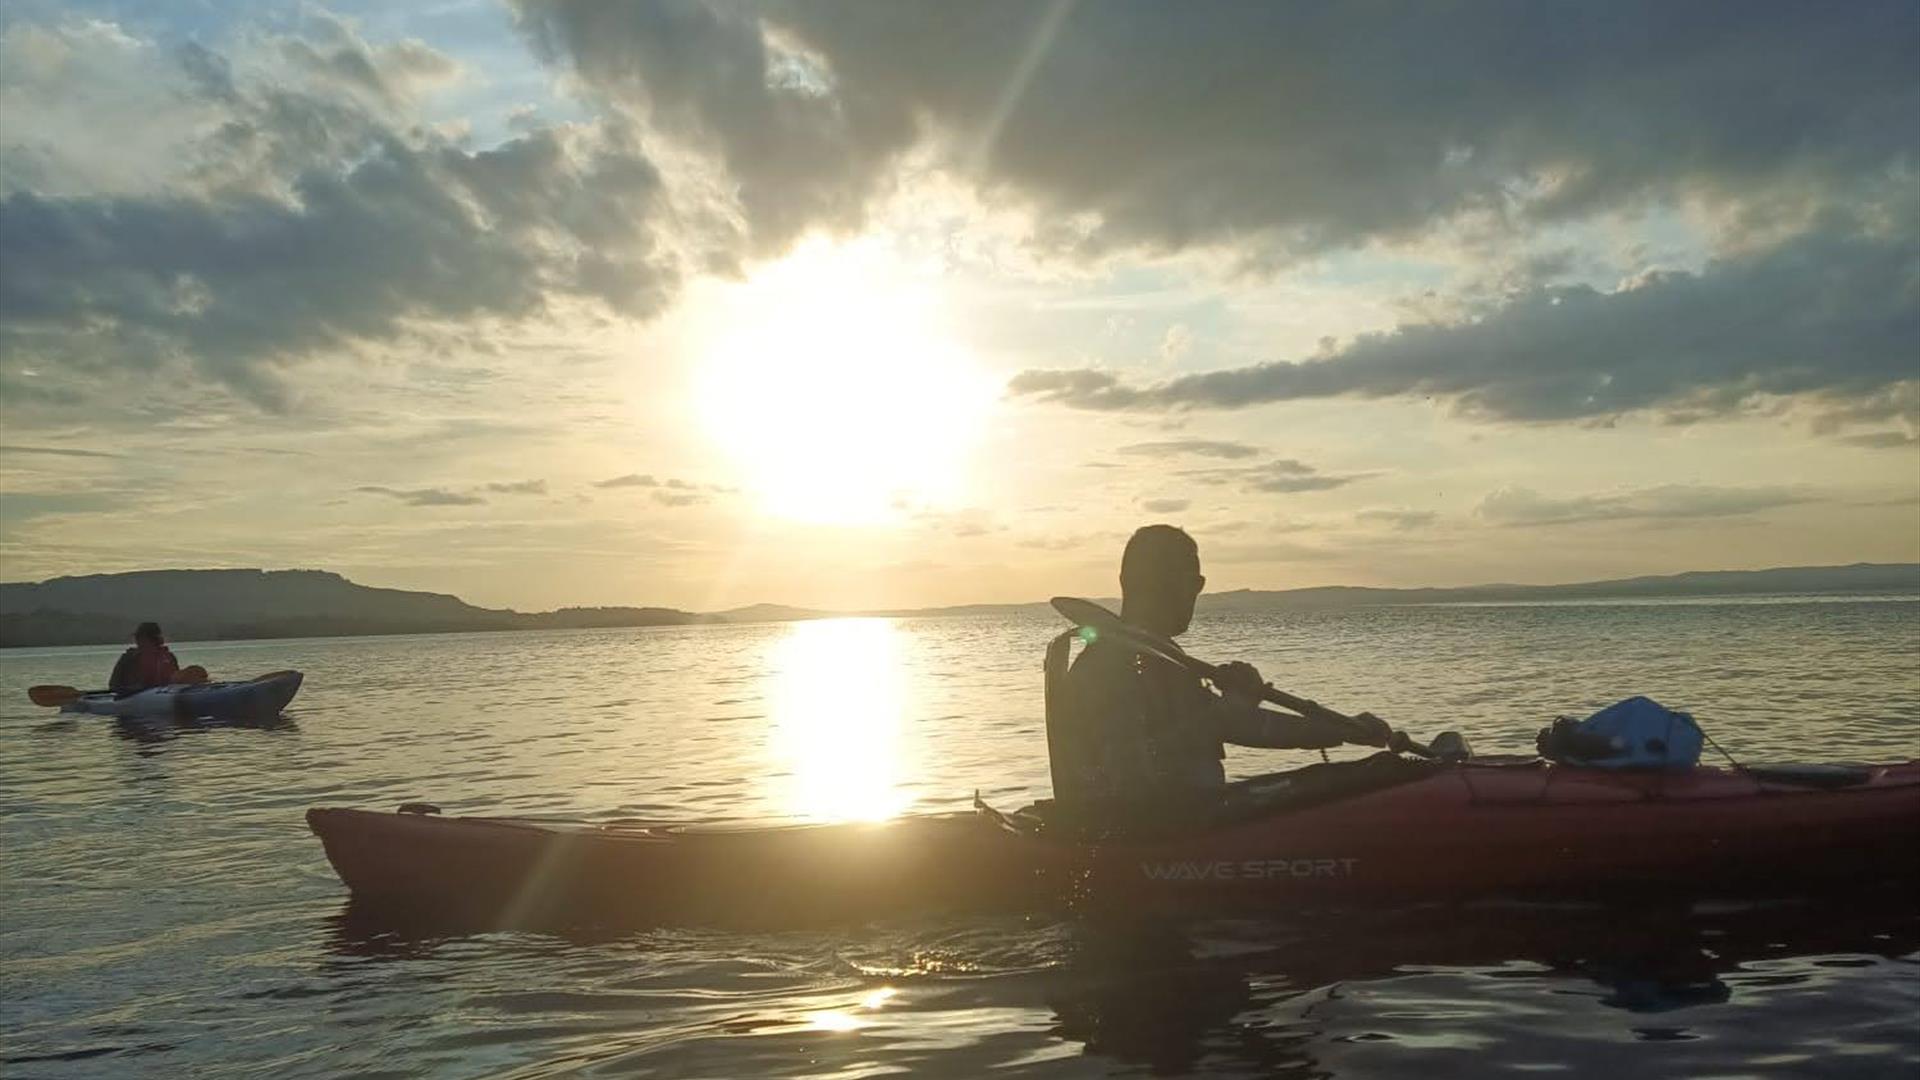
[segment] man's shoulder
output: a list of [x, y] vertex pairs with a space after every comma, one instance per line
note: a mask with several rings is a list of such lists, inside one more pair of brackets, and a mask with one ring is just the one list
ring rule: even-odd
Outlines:
[[1082, 650], [1071, 666], [1072, 672], [1089, 674], [1132, 670], [1135, 652], [1123, 646], [1102, 641], [1096, 641]]

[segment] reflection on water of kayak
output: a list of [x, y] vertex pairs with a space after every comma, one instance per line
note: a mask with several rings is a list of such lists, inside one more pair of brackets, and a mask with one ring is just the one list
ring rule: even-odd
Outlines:
[[[1056, 619], [1017, 617], [192, 645], [193, 657], [220, 675], [296, 667], [308, 674], [287, 726], [156, 730], [133, 739], [94, 717], [52, 721], [22, 696], [31, 683], [94, 684], [118, 649], [0, 651], [0, 716], [17, 741], [0, 760], [0, 961], [6, 988], [0, 1076], [454, 1076], [988, 1075], [1480, 1076], [1521, 1070], [1590, 1075], [1914, 1076], [1920, 1069], [1917, 903], [1910, 897], [1720, 910], [1506, 908], [1274, 913], [1272, 918], [1124, 925], [1012, 918], [955, 918], [771, 935], [669, 927], [604, 936], [465, 935], [368, 919], [344, 894], [300, 817], [308, 806], [437, 802], [450, 813], [662, 818], [836, 818], [964, 808], [974, 790], [1007, 807], [1046, 793], [1038, 662]], [[1281, 685], [1338, 706], [1369, 707], [1420, 735], [1454, 727], [1487, 754], [1526, 751], [1538, 726], [1640, 692], [1696, 713], [1727, 749], [1748, 760], [1887, 760], [1920, 754], [1920, 604], [1822, 599], [1819, 603], [1396, 609], [1209, 617], [1191, 635], [1196, 655], [1248, 658]], [[1229, 769], [1241, 776], [1315, 761], [1306, 753], [1233, 750]]]

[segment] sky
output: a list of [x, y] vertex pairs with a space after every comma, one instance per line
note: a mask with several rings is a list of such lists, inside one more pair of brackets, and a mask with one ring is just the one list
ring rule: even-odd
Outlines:
[[572, 605], [900, 607], [1112, 593], [1121, 544], [1137, 525], [1171, 521], [1195, 535], [1213, 588], [1553, 582], [1692, 570], [1920, 559], [1920, 5], [1896, 2], [1282, 4], [1223, 2], [780, 2], [19, 3], [0, 7], [0, 579], [174, 567], [303, 567], [526, 610]]

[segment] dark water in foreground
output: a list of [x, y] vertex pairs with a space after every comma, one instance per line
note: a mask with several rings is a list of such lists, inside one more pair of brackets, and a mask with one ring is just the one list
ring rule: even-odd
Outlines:
[[[95, 717], [52, 720], [21, 693], [31, 683], [98, 684], [113, 649], [0, 652], [0, 720], [13, 733], [0, 768], [0, 1076], [1050, 1075], [1375, 1075], [1902, 1076], [1920, 1075], [1920, 921], [1912, 896], [1667, 912], [1527, 907], [1316, 913], [1145, 927], [1040, 920], [954, 919], [777, 935], [666, 928], [597, 941], [511, 934], [447, 937], [367, 921], [350, 906], [300, 816], [312, 804], [384, 807], [426, 798], [451, 811], [556, 815], [841, 818], [963, 807], [975, 789], [1009, 807], [1046, 792], [1037, 663], [1052, 622], [960, 619], [628, 631], [180, 645], [182, 659], [233, 677], [296, 666], [309, 680], [282, 726], [136, 733]], [[1251, 659], [1279, 684], [1347, 708], [1369, 707], [1420, 735], [1458, 728], [1486, 752], [1526, 750], [1541, 723], [1642, 691], [1694, 712], [1729, 751], [1750, 759], [1890, 760], [1920, 756], [1920, 602], [1857, 601], [1396, 609], [1220, 619], [1192, 635], [1196, 654]], [[1237, 750], [1230, 765], [1241, 776], [1305, 762], [1301, 754]]]

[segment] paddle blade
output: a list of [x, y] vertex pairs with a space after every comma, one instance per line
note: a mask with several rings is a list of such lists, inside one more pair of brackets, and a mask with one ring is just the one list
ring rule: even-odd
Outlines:
[[47, 707], [60, 707], [72, 702], [82, 696], [82, 692], [74, 687], [61, 685], [37, 685], [29, 688], [28, 695], [31, 702], [37, 705]]
[[1101, 605], [1082, 598], [1055, 596], [1049, 603], [1061, 615], [1078, 627], [1092, 627], [1096, 629], [1120, 621], [1117, 615]]
[[191, 665], [178, 671], [175, 676], [173, 681], [178, 684], [200, 684], [209, 681], [209, 675], [204, 667], [197, 665]]
[[1125, 622], [1120, 617], [1101, 605], [1081, 598], [1055, 597], [1050, 602], [1054, 609], [1081, 629], [1083, 639], [1089, 642], [1104, 637], [1123, 642], [1134, 649], [1186, 668], [1204, 677], [1211, 676], [1211, 666], [1188, 655], [1171, 639]]

